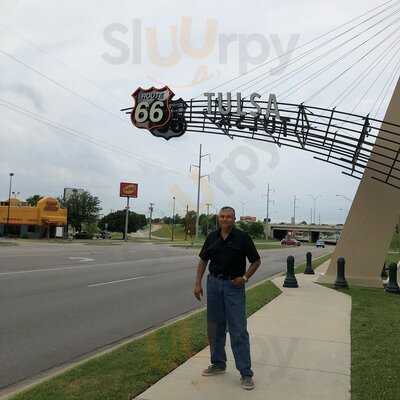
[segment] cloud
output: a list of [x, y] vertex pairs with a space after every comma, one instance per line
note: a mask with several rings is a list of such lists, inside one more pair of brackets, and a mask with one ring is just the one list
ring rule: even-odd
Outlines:
[[39, 111], [44, 111], [44, 102], [43, 97], [40, 93], [30, 86], [26, 84], [20, 83], [13, 83], [5, 85], [0, 84], [0, 92], [10, 92], [23, 97], [31, 101], [35, 108]]

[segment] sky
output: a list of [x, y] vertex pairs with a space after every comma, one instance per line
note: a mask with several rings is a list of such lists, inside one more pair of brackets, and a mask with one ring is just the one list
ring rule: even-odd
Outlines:
[[[290, 63], [292, 54], [273, 62], [276, 56], [303, 44], [380, 5], [383, 1], [362, 0], [326, 2], [302, 0], [240, 2], [236, 1], [155, 1], [151, 2], [113, 1], [58, 2], [47, 0], [0, 0], [0, 199], [8, 198], [9, 173], [14, 172], [13, 189], [22, 200], [34, 194], [61, 196], [65, 187], [83, 188], [101, 199], [102, 214], [123, 208], [126, 200], [119, 198], [119, 181], [139, 183], [139, 196], [131, 204], [134, 211], [148, 214], [149, 203], [154, 202], [154, 217], [171, 215], [174, 195], [178, 214], [183, 215], [188, 203], [191, 210], [196, 207], [196, 168], [189, 169], [191, 164], [197, 164], [200, 143], [207, 157], [203, 157], [201, 204], [201, 213], [209, 202], [211, 213], [225, 205], [234, 206], [239, 215], [253, 215], [261, 219], [266, 217], [267, 184], [271, 187], [269, 215], [273, 222], [291, 221], [296, 195], [296, 221], [309, 220], [316, 197], [316, 223], [343, 223], [360, 182], [342, 174], [338, 167], [315, 160], [311, 153], [248, 140], [188, 132], [181, 137], [167, 141], [154, 137], [147, 131], [135, 128], [120, 109], [134, 105], [131, 95], [136, 88], [168, 85], [178, 98], [188, 99], [196, 97], [229, 80], [220, 90], [236, 92], [236, 87], [258, 76], [251, 91], [269, 92], [270, 82], [281, 77], [281, 83], [274, 91], [278, 98], [298, 104], [319, 90], [321, 86], [353, 63], [358, 64], [340, 80], [312, 99], [312, 105], [333, 108], [332, 101], [370, 65], [378, 60], [382, 64], [336, 105], [342, 110], [364, 115], [373, 110], [382, 118], [396, 78], [398, 53], [378, 55], [378, 51], [392, 39], [390, 30], [398, 23], [396, 18], [386, 19], [388, 36], [370, 57], [357, 62], [365, 48], [350, 53], [343, 62], [291, 94], [290, 88], [335, 58], [333, 53], [325, 56], [321, 47], [319, 61], [289, 79], [284, 76], [290, 69], [279, 64]], [[270, 66], [252, 72], [253, 68], [268, 62]], [[398, 9], [398, 2], [388, 2], [395, 6], [383, 16]], [[366, 89], [376, 78], [375, 86], [364, 96]], [[377, 43], [368, 42], [370, 50]]]

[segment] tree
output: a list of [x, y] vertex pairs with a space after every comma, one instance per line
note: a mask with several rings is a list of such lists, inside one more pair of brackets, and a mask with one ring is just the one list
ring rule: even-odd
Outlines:
[[196, 227], [196, 212], [194, 211], [189, 211], [186, 215], [184, 220], [183, 223], [185, 228], [185, 232], [191, 236], [193, 236], [195, 235]]
[[201, 214], [199, 218], [199, 220], [200, 232], [204, 235], [205, 235], [216, 229], [217, 223], [217, 215], [213, 214], [209, 214], [208, 218], [206, 214]]
[[79, 233], [82, 229], [82, 223], [91, 224], [97, 222], [100, 210], [101, 210], [100, 204], [100, 200], [95, 196], [91, 195], [87, 190], [81, 193], [75, 192], [65, 200], [61, 199], [60, 200], [61, 205], [68, 210], [68, 224], [70, 225]]
[[264, 227], [263, 223], [259, 221], [255, 222], [249, 222], [239, 221], [237, 224], [238, 228], [246, 232], [254, 239], [260, 238], [264, 238]]
[[[100, 229], [105, 230], [105, 226], [107, 223], [107, 230], [114, 232], [125, 232], [125, 222], [126, 210], [119, 210], [109, 214], [105, 216], [99, 221], [99, 225]], [[145, 227], [147, 222], [145, 214], [139, 214], [130, 211], [128, 219], [128, 233], [136, 231]]]
[[30, 206], [35, 207], [36, 207], [38, 202], [44, 197], [38, 194], [36, 194], [26, 199], [26, 201]]

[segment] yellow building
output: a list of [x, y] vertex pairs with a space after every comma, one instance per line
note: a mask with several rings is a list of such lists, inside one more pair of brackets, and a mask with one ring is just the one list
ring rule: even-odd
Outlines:
[[39, 201], [35, 207], [30, 206], [26, 203], [14, 198], [10, 199], [10, 205], [8, 201], [0, 202], [0, 236], [7, 234], [12, 236], [28, 238], [51, 237], [55, 237], [57, 227], [63, 227], [67, 225], [67, 209], [62, 208], [58, 200], [51, 197], [44, 197]]

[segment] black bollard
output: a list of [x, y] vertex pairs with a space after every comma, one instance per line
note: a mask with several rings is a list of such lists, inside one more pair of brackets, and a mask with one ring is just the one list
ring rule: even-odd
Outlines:
[[315, 273], [312, 266], [312, 254], [311, 252], [307, 252], [306, 255], [306, 267], [304, 273], [305, 274], [310, 274], [314, 275]]
[[298, 283], [294, 272], [294, 257], [292, 256], [288, 256], [287, 259], [287, 273], [284, 282], [283, 287], [292, 288], [296, 288], [298, 287]]
[[334, 285], [335, 288], [348, 288], [348, 286], [347, 282], [345, 278], [345, 260], [342, 256], [337, 259], [337, 277], [335, 282]]
[[397, 266], [394, 262], [389, 265], [389, 280], [386, 286], [385, 287], [385, 291], [389, 293], [391, 293], [400, 294], [400, 290], [397, 281]]
[[386, 262], [385, 264], [384, 262], [383, 267], [381, 274], [381, 278], [383, 279], [387, 279], [388, 277], [386, 265]]

